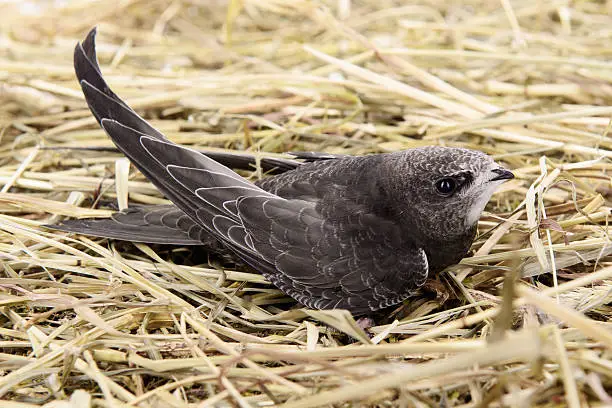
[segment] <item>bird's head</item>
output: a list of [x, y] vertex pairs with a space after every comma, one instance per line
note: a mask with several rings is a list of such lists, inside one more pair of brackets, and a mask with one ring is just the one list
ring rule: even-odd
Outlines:
[[489, 156], [481, 152], [467, 149], [431, 146], [398, 152], [400, 171], [393, 173], [402, 180], [397, 180], [391, 185], [402, 186], [404, 193], [402, 199], [406, 207], [404, 214], [413, 217], [415, 226], [427, 234], [444, 234], [451, 236], [473, 229], [487, 203], [496, 189], [504, 182], [515, 177], [512, 173], [499, 165]]

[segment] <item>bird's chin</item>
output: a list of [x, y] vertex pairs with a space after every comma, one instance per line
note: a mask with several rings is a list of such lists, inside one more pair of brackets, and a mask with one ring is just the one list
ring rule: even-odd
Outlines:
[[479, 220], [484, 209], [491, 198], [494, 192], [497, 188], [504, 181], [496, 181], [490, 183], [488, 187], [473, 201], [471, 206], [468, 210], [466, 216], [465, 223], [466, 227], [471, 227], [475, 225]]

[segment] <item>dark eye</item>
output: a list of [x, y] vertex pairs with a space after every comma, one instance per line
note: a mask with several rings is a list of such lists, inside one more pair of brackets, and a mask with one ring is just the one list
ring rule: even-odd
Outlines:
[[443, 178], [437, 181], [436, 180], [435, 186], [436, 190], [442, 195], [447, 196], [451, 195], [456, 189], [457, 188], [457, 184], [455, 180], [453, 178], [447, 177], [448, 178]]

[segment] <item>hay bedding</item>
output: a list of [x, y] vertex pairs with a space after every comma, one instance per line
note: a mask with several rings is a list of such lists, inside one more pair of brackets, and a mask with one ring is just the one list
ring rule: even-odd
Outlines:
[[[612, 114], [610, 2], [506, 1], [495, 2], [291, 1], [125, 1], [119, 2], [4, 2], [0, 29], [0, 357], [2, 407], [128, 407], [281, 406], [285, 407], [354, 406], [408, 407], [561, 406], [610, 406], [612, 386], [610, 308], [612, 281], [608, 228], [612, 142], [609, 135]], [[109, 216], [108, 203], [153, 204], [166, 202], [148, 182], [113, 151], [67, 149], [112, 147], [87, 109], [71, 69], [73, 45], [94, 25], [99, 25], [99, 51], [104, 74], [117, 93], [175, 142], [197, 147], [275, 156], [292, 149], [354, 154], [390, 151], [434, 143], [484, 150], [513, 169], [518, 177], [501, 188], [487, 208], [471, 255], [442, 275], [443, 293], [422, 293], [365, 336], [346, 312], [302, 310], [259, 276], [219, 259], [191, 255], [187, 249], [121, 243], [49, 231], [39, 226], [66, 217]], [[264, 176], [259, 169], [242, 174], [253, 179]]]

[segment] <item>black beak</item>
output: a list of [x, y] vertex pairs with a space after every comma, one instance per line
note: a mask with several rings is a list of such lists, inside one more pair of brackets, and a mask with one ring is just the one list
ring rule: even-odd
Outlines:
[[491, 171], [497, 175], [489, 181], [507, 180], [512, 179], [515, 177], [513, 173], [507, 170], [502, 168], [498, 168]]

